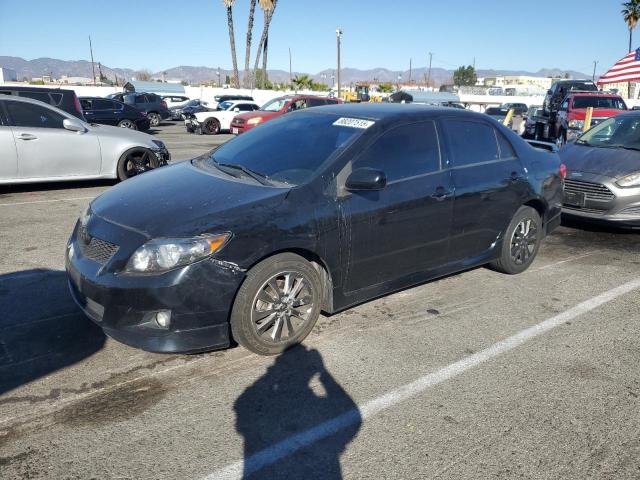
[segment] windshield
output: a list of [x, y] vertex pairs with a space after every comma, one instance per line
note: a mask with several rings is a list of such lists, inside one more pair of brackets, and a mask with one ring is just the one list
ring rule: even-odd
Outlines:
[[238, 165], [275, 183], [283, 183], [291, 185], [297, 185], [309, 180], [326, 160], [342, 151], [366, 130], [334, 124], [339, 117], [326, 114], [302, 113], [277, 119], [264, 124], [222, 145], [198, 165], [206, 169], [217, 168], [218, 164]]
[[626, 110], [626, 106], [622, 99], [613, 97], [584, 96], [580, 96], [573, 99], [573, 109], [581, 109], [590, 107], [604, 109], [609, 109]]
[[261, 111], [274, 112], [280, 111], [284, 106], [287, 103], [288, 99], [286, 98], [277, 98], [268, 102], [260, 108]]
[[233, 106], [234, 103], [231, 101], [226, 101], [219, 103], [217, 106], [217, 110], [220, 111], [225, 111], [229, 109]]
[[623, 148], [640, 149], [640, 116], [636, 115], [625, 115], [607, 119], [588, 131], [579, 138], [576, 143], [579, 144], [603, 148], [612, 148], [619, 147]]

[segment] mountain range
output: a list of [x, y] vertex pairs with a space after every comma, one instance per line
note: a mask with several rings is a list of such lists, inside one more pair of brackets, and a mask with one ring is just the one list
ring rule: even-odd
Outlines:
[[[65, 75], [71, 77], [92, 77], [92, 67], [91, 62], [84, 60], [71, 61], [48, 58], [40, 58], [32, 60], [9, 56], [0, 56], [0, 66], [16, 70], [18, 79], [38, 77], [45, 75], [51, 75], [55, 78]], [[403, 71], [378, 68], [365, 70], [352, 68], [342, 68], [341, 73], [341, 83], [347, 83], [359, 81], [404, 82], [411, 80], [422, 82], [426, 80], [428, 73], [426, 66]], [[183, 80], [191, 84], [195, 84], [204, 81], [217, 81], [217, 68], [202, 66], [179, 66], [153, 73], [152, 78], [161, 78]], [[496, 70], [478, 69], [476, 72], [479, 77], [491, 77], [501, 75], [524, 75], [540, 77], [562, 77], [567, 74], [572, 78], [589, 78], [589, 76], [579, 72], [554, 68], [545, 68], [534, 72], [519, 70]], [[136, 70], [111, 67], [95, 64], [96, 72], [101, 69], [103, 75], [112, 80], [116, 77], [129, 80], [136, 75]], [[454, 71], [441, 68], [431, 68], [431, 81], [437, 85], [451, 83]], [[331, 85], [335, 70], [326, 69], [314, 74], [302, 72], [292, 72], [293, 77], [302, 74], [307, 74], [315, 81]], [[276, 69], [268, 71], [269, 80], [277, 83], [288, 82], [290, 72]], [[220, 68], [220, 74], [223, 81], [232, 71]]]

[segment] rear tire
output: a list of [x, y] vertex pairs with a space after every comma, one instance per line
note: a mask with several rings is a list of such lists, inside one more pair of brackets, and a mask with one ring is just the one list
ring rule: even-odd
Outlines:
[[147, 114], [149, 120], [152, 127], [156, 127], [160, 124], [161, 120], [161, 116], [157, 113], [153, 112]]
[[541, 217], [535, 209], [527, 206], [522, 206], [516, 213], [506, 231], [502, 244], [502, 250], [499, 258], [489, 264], [490, 268], [503, 273], [510, 274], [519, 274], [526, 270], [533, 262], [537, 254], [542, 238], [542, 224]]
[[127, 119], [123, 119], [118, 123], [118, 127], [131, 129], [133, 130], [137, 130], [137, 127], [135, 123], [131, 120]]
[[320, 314], [324, 290], [320, 274], [307, 260], [293, 253], [283, 253], [267, 258], [252, 268], [240, 288], [234, 302], [230, 319], [232, 335], [236, 342], [251, 351], [261, 355], [275, 355], [303, 341], [312, 330]]

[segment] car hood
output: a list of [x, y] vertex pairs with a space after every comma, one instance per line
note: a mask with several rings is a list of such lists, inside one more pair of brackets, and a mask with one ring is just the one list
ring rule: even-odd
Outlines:
[[621, 149], [623, 148], [600, 148], [578, 145], [571, 143], [560, 149], [559, 154], [562, 161], [566, 166], [569, 172], [576, 171], [604, 175], [612, 178], [616, 178], [640, 171], [640, 151]]
[[122, 141], [128, 141], [152, 148], [158, 148], [152, 141], [154, 138], [153, 136], [139, 131], [106, 125], [90, 124], [89, 127], [95, 134], [102, 138], [111, 138]]
[[256, 111], [239, 114], [234, 118], [247, 120], [253, 118], [257, 117], [261, 117], [265, 119], [269, 119], [275, 116], [281, 115], [281, 112], [267, 112], [258, 110]]
[[244, 225], [251, 215], [255, 216], [258, 210], [265, 216], [262, 221], [266, 221], [265, 207], [269, 212], [282, 202], [289, 190], [258, 185], [228, 179], [222, 174], [210, 173], [192, 165], [189, 160], [147, 172], [117, 185], [96, 198], [91, 205], [92, 212], [108, 221], [142, 233], [149, 238], [190, 236], [225, 231], [235, 231], [235, 227]]

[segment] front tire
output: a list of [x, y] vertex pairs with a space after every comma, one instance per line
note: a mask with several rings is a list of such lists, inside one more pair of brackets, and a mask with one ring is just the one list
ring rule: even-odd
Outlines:
[[241, 286], [235, 299], [230, 320], [233, 338], [238, 343], [252, 352], [262, 355], [275, 355], [303, 341], [312, 330], [320, 314], [324, 290], [320, 275], [316, 268], [303, 258], [293, 253], [283, 253], [268, 258], [252, 268]]
[[123, 181], [139, 174], [158, 167], [159, 163], [158, 159], [152, 151], [146, 148], [140, 147], [133, 148], [123, 153], [118, 162], [117, 171], [117, 176], [119, 181]]
[[490, 263], [490, 267], [497, 271], [508, 274], [519, 274], [526, 270], [533, 262], [539, 249], [542, 238], [542, 224], [541, 217], [535, 209], [527, 206], [522, 206], [515, 214], [504, 236], [500, 257], [496, 260]]
[[212, 118], [205, 120], [205, 121], [202, 126], [202, 129], [203, 133], [211, 135], [215, 135], [219, 133], [220, 131], [220, 123], [217, 119], [213, 118]]

